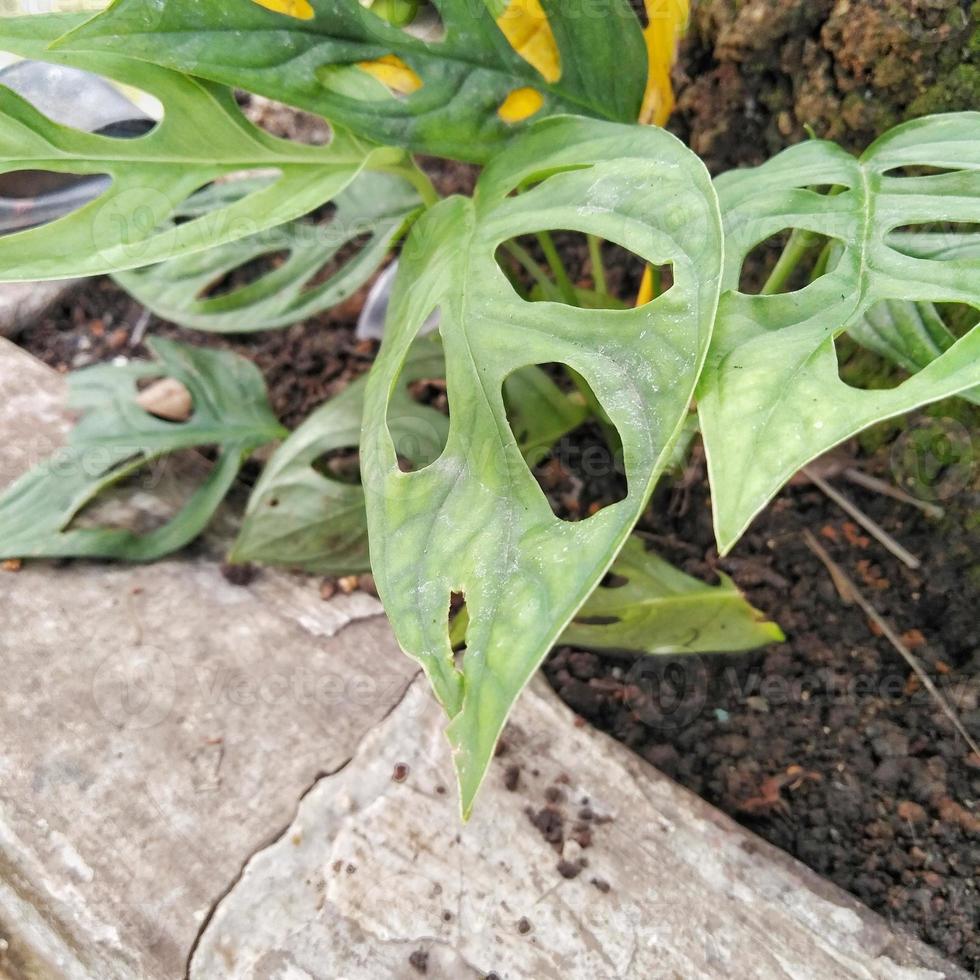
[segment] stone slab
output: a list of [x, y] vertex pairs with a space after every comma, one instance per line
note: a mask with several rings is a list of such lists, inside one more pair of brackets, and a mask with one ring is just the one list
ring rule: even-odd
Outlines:
[[[782, 980], [935, 980], [966, 976], [920, 944], [896, 935], [876, 915], [661, 774], [616, 742], [577, 721], [539, 677], [521, 699], [505, 734], [508, 751], [495, 761], [468, 826], [460, 825], [441, 715], [420, 677], [391, 715], [366, 737], [351, 764], [317, 784], [303, 800], [291, 828], [247, 864], [241, 878], [218, 905], [191, 960], [190, 980], [292, 980], [418, 978], [422, 958], [430, 980], [497, 977], [501, 980], [674, 980]], [[567, 839], [585, 806], [592, 812], [590, 847], [567, 841], [561, 855], [527, 816], [548, 806], [561, 818]], [[557, 870], [562, 857], [571, 864], [584, 857], [589, 864], [570, 880]], [[504, 784], [507, 767], [521, 768], [516, 789]]]

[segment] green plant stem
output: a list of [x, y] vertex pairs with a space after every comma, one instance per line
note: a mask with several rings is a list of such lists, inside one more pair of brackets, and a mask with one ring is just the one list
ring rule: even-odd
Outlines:
[[608, 296], [608, 290], [601, 250], [601, 241], [597, 236], [590, 234], [587, 237], [589, 251], [593, 274], [594, 287], [599, 297], [604, 298]]
[[537, 233], [537, 238], [550, 268], [553, 274], [560, 293], [564, 301], [570, 305], [575, 306], [580, 306], [575, 289], [570, 280], [550, 233], [546, 231]]
[[554, 292], [555, 286], [540, 265], [525, 248], [513, 240], [504, 243], [503, 248], [509, 254], [528, 272], [545, 293], [550, 294]]
[[662, 274], [659, 266], [651, 266], [651, 275], [652, 297], [654, 299], [658, 298], [662, 292]]
[[440, 201], [441, 197], [429, 178], [412, 157], [406, 157], [405, 161], [400, 164], [387, 165], [376, 168], [382, 172], [389, 173], [402, 177], [415, 187], [427, 209]]
[[806, 230], [794, 229], [780, 257], [761, 291], [761, 295], [770, 295], [780, 292], [785, 286], [796, 269], [820, 240], [822, 236]]
[[810, 275], [810, 281], [812, 282], [827, 272], [831, 255], [832, 241], [827, 241], [818, 256]]

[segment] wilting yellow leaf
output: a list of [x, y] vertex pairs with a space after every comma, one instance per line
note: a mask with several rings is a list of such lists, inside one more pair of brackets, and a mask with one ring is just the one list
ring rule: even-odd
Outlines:
[[315, 12], [309, 0], [254, 0], [252, 1], [269, 10], [302, 20], [309, 20], [315, 18]]
[[358, 67], [386, 86], [394, 93], [400, 95], [408, 95], [422, 88], [423, 82], [419, 75], [400, 58], [393, 54], [389, 54], [373, 61], [359, 62]]
[[559, 51], [548, 19], [538, 0], [509, 0], [507, 7], [497, 19], [497, 25], [515, 51], [530, 64], [539, 71], [546, 81], [553, 83], [560, 79], [561, 72]]
[[639, 121], [644, 124], [665, 125], [674, 107], [674, 96], [670, 75], [676, 56], [677, 45], [688, 24], [690, 0], [645, 0], [648, 24], [644, 31], [648, 55], [649, 68], [648, 81]]
[[523, 87], [510, 92], [498, 109], [498, 116], [505, 122], [511, 124], [520, 122], [535, 114], [542, 106], [544, 101], [542, 95], [535, 89], [528, 87]]

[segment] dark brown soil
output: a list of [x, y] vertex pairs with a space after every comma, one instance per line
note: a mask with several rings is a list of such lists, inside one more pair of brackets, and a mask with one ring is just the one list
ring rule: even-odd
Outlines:
[[675, 73], [678, 101], [671, 127], [706, 161], [713, 172], [761, 162], [786, 145], [806, 139], [808, 125], [819, 137], [837, 140], [852, 149], [862, 150], [880, 133], [905, 119], [936, 112], [975, 109], [980, 102], [980, 4], [973, 0], [702, 0], [693, 4], [692, 27]]
[[[644, 523], [658, 551], [692, 574], [710, 581], [719, 568], [732, 576], [754, 604], [778, 620], [788, 636], [787, 643], [750, 654], [651, 658], [601, 656], [567, 648], [556, 649], [544, 668], [552, 684], [572, 708], [687, 786], [972, 971], [979, 967], [980, 764], [903, 660], [856, 607], [844, 605], [825, 568], [804, 543], [802, 529], [809, 528], [916, 653], [975, 739], [980, 737], [980, 652], [976, 631], [979, 580], [976, 470], [971, 488], [950, 501], [944, 522], [933, 521], [913, 508], [836, 480], [836, 484], [924, 562], [912, 573], [854, 525], [812, 486], [789, 487], [758, 521], [729, 559], [717, 559], [703, 474], [662, 487]], [[890, 480], [886, 454], [858, 463]]]

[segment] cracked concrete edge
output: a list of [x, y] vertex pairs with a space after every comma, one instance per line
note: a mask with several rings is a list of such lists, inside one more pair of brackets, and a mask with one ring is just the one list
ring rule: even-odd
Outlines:
[[[445, 980], [496, 973], [504, 980], [588, 980], [658, 977], [823, 980], [967, 980], [967, 975], [919, 942], [892, 931], [885, 921], [783, 853], [762, 841], [604, 735], [576, 725], [574, 717], [539, 677], [522, 698], [508, 732], [508, 764], [521, 764], [527, 787], [510, 793], [495, 766], [469, 826], [458, 823], [442, 715], [419, 677], [395, 710], [365, 736], [351, 762], [335, 775], [318, 781], [301, 801], [295, 820], [272, 846], [253, 855], [205, 925], [188, 968], [188, 980], [320, 980], [325, 977], [365, 980], [418, 977], [407, 958], [417, 950], [428, 955], [428, 977]], [[556, 855], [527, 820], [524, 804], [540, 807], [547, 782], [574, 797], [583, 794], [611, 823], [593, 826], [596, 840], [587, 852], [591, 866], [572, 882], [555, 873]], [[536, 923], [527, 939], [514, 926], [522, 912]], [[587, 881], [596, 874], [613, 885], [606, 895]], [[392, 778], [396, 761], [409, 768], [404, 782]]]

